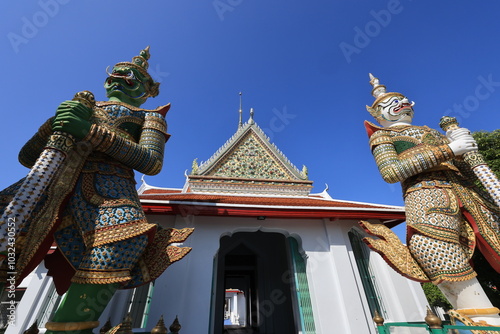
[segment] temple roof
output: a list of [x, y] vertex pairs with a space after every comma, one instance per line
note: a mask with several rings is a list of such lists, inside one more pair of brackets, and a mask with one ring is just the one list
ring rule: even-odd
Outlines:
[[312, 181], [307, 180], [307, 170], [304, 165], [303, 171], [299, 171], [274, 144], [272, 144], [261, 128], [251, 118], [248, 122], [240, 126], [235, 134], [206, 161], [198, 165], [195, 159], [192, 171], [187, 180], [185, 188], [191, 191], [263, 194], [302, 195], [307, 195], [312, 188]]
[[326, 189], [320, 194], [310, 194], [313, 182], [307, 179], [307, 168], [299, 171], [269, 139], [260, 127], [255, 123], [252, 111], [250, 120], [244, 124], [240, 123], [235, 134], [206, 161], [200, 164], [194, 161], [191, 174], [186, 176], [186, 183], [182, 189], [166, 188], [151, 186], [144, 181], [138, 190], [142, 206], [147, 214], [220, 216], [241, 217], [300, 219], [377, 219], [391, 227], [405, 220], [404, 207], [339, 200], [332, 199]]
[[139, 190], [139, 196], [145, 212], [149, 214], [170, 214], [191, 215], [249, 217], [311, 219], [378, 219], [391, 227], [405, 220], [404, 207], [332, 199], [326, 191], [318, 194], [309, 194], [305, 196], [299, 196], [244, 194], [215, 193], [211, 192], [186, 192], [185, 189], [161, 188], [147, 185], [144, 181]]

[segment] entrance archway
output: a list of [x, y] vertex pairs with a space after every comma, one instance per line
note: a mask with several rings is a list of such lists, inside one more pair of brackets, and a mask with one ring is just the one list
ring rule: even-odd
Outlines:
[[[255, 232], [238, 232], [230, 236], [225, 236], [220, 239], [220, 247], [216, 260], [214, 282], [214, 293], [212, 333], [216, 334], [223, 333], [264, 333], [284, 334], [297, 333], [300, 320], [296, 316], [297, 300], [294, 291], [294, 282], [293, 267], [289, 242], [283, 234], [279, 233], [259, 231]], [[228, 306], [226, 297], [231, 297], [227, 292], [241, 291], [244, 297], [240, 299], [245, 304], [236, 306], [238, 310], [244, 309], [244, 315], [240, 311], [238, 319], [245, 320], [238, 323], [232, 321], [228, 322]]]

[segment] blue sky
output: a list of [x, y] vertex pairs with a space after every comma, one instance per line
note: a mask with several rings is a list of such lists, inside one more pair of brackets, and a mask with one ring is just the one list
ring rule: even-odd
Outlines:
[[265, 129], [272, 140], [297, 167], [307, 166], [316, 192], [321, 192], [328, 183], [332, 198], [395, 205], [403, 205], [400, 186], [386, 184], [380, 176], [369, 151], [363, 121], [371, 119], [364, 106], [373, 102], [367, 73], [373, 72], [389, 90], [403, 93], [416, 103], [414, 124], [437, 127], [440, 117], [446, 114], [459, 117], [462, 125], [473, 131], [498, 129], [500, 97], [500, 3], [494, 0], [441, 2], [419, 0], [349, 1], [318, 0], [312, 1], [211, 0], [191, 1], [170, 0], [137, 2], [123, 1], [26, 0], [2, 2], [0, 28], [2, 59], [2, 117], [3, 129], [0, 133], [2, 153], [0, 189], [25, 176], [28, 171], [17, 162], [18, 151], [44, 121], [53, 115], [58, 105], [81, 90], [92, 90], [98, 100], [105, 100], [103, 85], [106, 67], [120, 61], [128, 61], [147, 45], [151, 46], [150, 73], [161, 83], [159, 96], [147, 102], [144, 107], [151, 108], [171, 102], [172, 106], [167, 118], [171, 138], [166, 147], [165, 166], [160, 175], [145, 178], [149, 184], [165, 187], [183, 187], [185, 170], [190, 170], [193, 159], [206, 160], [236, 131], [238, 121], [239, 91], [243, 92], [244, 121], [249, 118], [249, 108], [254, 108], [256, 122]]

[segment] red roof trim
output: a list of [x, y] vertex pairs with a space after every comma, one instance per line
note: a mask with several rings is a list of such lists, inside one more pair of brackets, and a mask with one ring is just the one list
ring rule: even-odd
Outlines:
[[142, 205], [146, 214], [154, 214], [177, 215], [186, 216], [190, 215], [199, 216], [220, 216], [243, 217], [255, 217], [301, 219], [311, 218], [312, 219], [371, 219], [390, 220], [395, 222], [401, 222], [405, 220], [405, 216], [404, 212], [376, 211], [360, 211], [301, 209], [261, 208], [226, 207], [216, 206], [195, 205], [177, 204], [159, 204], [143, 203]]
[[139, 195], [141, 196], [149, 194], [179, 194], [183, 191], [180, 189], [160, 189], [150, 188], [152, 189], [147, 189], [141, 194]]
[[338, 201], [313, 197], [303, 198], [305, 197], [277, 197], [255, 196], [230, 195], [208, 194], [184, 193], [178, 194], [158, 194], [140, 195], [140, 200], [173, 201], [198, 202], [203, 203], [227, 204], [246, 205], [256, 205], [298, 207], [306, 207], [345, 208], [376, 209], [389, 210], [389, 206], [343, 201]]

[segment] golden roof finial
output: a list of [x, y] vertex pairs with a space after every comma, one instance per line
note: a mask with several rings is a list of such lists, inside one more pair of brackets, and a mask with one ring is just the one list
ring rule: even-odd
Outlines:
[[151, 334], [167, 334], [167, 329], [164, 323], [163, 315], [162, 314], [158, 322], [155, 327], [151, 330]]
[[175, 334], [179, 332], [182, 326], [180, 324], [177, 315], [173, 322], [170, 326], [169, 328], [172, 333], [173, 334]]
[[424, 319], [428, 326], [432, 329], [442, 329], [442, 322], [440, 318], [427, 306], [427, 311], [425, 319]]

